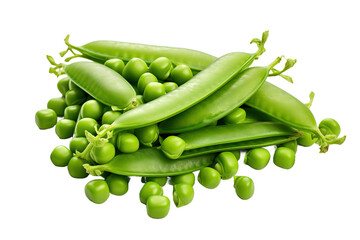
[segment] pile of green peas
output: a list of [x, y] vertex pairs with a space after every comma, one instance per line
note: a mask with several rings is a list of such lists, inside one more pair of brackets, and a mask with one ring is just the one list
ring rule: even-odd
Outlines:
[[[61, 96], [49, 100], [46, 108], [36, 112], [35, 119], [38, 129], [49, 129], [55, 127], [55, 133], [61, 139], [70, 139], [68, 146], [60, 145], [54, 148], [50, 155], [51, 162], [58, 167], [66, 167], [69, 175], [74, 178], [82, 179], [89, 176], [83, 165], [89, 162], [75, 155], [84, 151], [90, 143], [89, 136], [95, 136], [110, 125], [126, 111], [131, 111], [131, 109], [119, 109], [104, 105], [75, 84], [68, 76], [58, 80], [57, 87]], [[136, 91], [138, 104], [146, 104], [172, 91], [189, 81], [197, 73], [185, 64], [174, 65], [166, 56], [157, 58], [149, 64], [139, 58], [135, 57], [126, 62], [120, 59], [110, 59], [104, 62], [104, 65], [112, 69], [124, 77]], [[108, 163], [118, 154], [131, 154], [143, 148], [158, 147], [171, 159], [179, 157], [185, 148], [185, 142], [175, 136], [160, 135], [158, 123], [140, 128], [112, 133], [104, 142], [93, 147], [89, 153], [90, 164], [95, 165], [100, 165]], [[140, 181], [144, 184], [139, 194], [139, 201], [146, 206], [146, 210], [149, 217], [159, 219], [166, 217], [169, 212], [171, 203], [168, 197], [164, 196], [163, 188], [167, 183], [173, 187], [173, 202], [176, 207], [182, 207], [191, 203], [194, 198], [194, 186], [196, 179], [194, 172], [165, 177], [156, 177], [142, 176]], [[237, 176], [239, 166], [240, 150], [218, 152], [212, 165], [200, 169], [197, 175], [197, 180], [199, 184], [208, 189], [216, 189], [222, 181], [232, 179], [236, 195], [243, 200], [250, 199], [254, 193], [254, 181], [248, 176]], [[112, 195], [120, 196], [125, 195], [128, 191], [130, 176], [120, 175], [108, 172], [104, 172], [101, 179], [95, 179], [88, 182], [85, 186], [85, 195], [91, 201], [97, 204], [102, 204]], [[314, 144], [318, 140], [309, 133], [305, 133], [299, 138], [276, 146], [273, 156], [273, 163], [281, 169], [291, 169], [294, 165], [298, 145], [308, 147]], [[270, 151], [262, 147], [257, 147], [245, 150], [244, 164], [256, 170], [262, 170], [267, 166], [271, 158]], [[214, 122], [210, 125], [241, 124], [258, 120], [248, 116], [244, 107], [238, 107], [219, 120]], [[338, 137], [340, 133], [340, 126], [334, 119], [326, 118], [319, 125], [320, 131], [326, 136], [333, 136]]]

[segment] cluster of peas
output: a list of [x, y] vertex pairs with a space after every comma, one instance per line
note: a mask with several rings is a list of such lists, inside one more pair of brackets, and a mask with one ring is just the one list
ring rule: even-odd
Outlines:
[[[52, 163], [59, 167], [67, 167], [70, 176], [77, 178], [86, 178], [88, 174], [83, 166], [87, 161], [73, 155], [77, 152], [83, 152], [89, 143], [85, 132], [95, 135], [113, 122], [122, 114], [124, 110], [115, 109], [104, 105], [90, 96], [67, 77], [59, 80], [57, 86], [62, 96], [48, 101], [47, 108], [37, 112], [35, 118], [37, 124], [40, 129], [48, 129], [55, 126], [55, 132], [60, 139], [72, 138], [68, 148], [62, 145], [55, 147], [50, 156]], [[142, 59], [134, 58], [125, 64], [121, 59], [110, 59], [104, 64], [119, 73], [133, 86], [137, 93], [137, 102], [141, 104], [151, 101], [172, 91], [192, 78], [194, 72], [186, 65], [182, 64], [174, 67], [169, 59], [161, 57], [152, 62], [149, 67]], [[174, 155], [185, 144], [175, 136], [160, 136], [157, 123], [146, 127], [114, 133], [103, 145], [93, 147], [90, 153], [90, 158], [93, 164], [104, 164], [108, 162], [120, 153], [132, 153], [141, 148], [160, 146], [165, 154]], [[170, 200], [163, 193], [162, 187], [168, 182], [173, 186], [173, 201], [177, 207], [185, 206], [193, 200], [195, 179], [194, 172], [170, 177], [169, 182], [167, 177], [141, 177], [144, 185], [139, 194], [141, 203], [146, 204], [148, 215], [153, 218], [163, 218], [168, 214], [170, 207]], [[236, 193], [240, 198], [245, 200], [251, 198], [254, 192], [254, 184], [251, 178], [244, 176], [235, 176], [238, 170], [239, 151], [218, 153], [213, 165], [200, 170], [198, 176], [198, 182], [206, 188], [215, 189], [220, 183], [221, 179], [225, 180], [235, 177], [234, 185]], [[87, 183], [85, 187], [85, 194], [92, 202], [100, 204], [106, 201], [110, 194], [121, 196], [128, 192], [129, 177], [105, 172], [102, 179], [96, 179]], [[302, 137], [277, 147], [273, 157], [274, 164], [285, 169], [290, 169], [294, 164], [298, 144], [304, 146], [310, 146], [317, 141], [305, 133]], [[254, 169], [260, 170], [266, 167], [270, 159], [270, 152], [264, 148], [255, 148], [248, 151], [245, 156], [245, 163]], [[246, 111], [242, 108], [237, 108], [215, 124], [236, 124], [246, 121]], [[320, 131], [339, 135], [340, 127], [334, 119], [325, 119], [320, 124]], [[63, 117], [60, 121], [57, 117]]]

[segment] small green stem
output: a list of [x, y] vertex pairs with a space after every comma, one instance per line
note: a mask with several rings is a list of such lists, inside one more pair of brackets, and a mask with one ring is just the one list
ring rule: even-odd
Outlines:
[[252, 39], [252, 42], [251, 40], [250, 44], [255, 43], [257, 44], [258, 48], [257, 52], [255, 52], [255, 56], [254, 58], [256, 59], [266, 51], [266, 49], [264, 47], [265, 43], [267, 40], [269, 33], [269, 31], [264, 31], [262, 35], [262, 39], [261, 40], [257, 38]]
[[318, 138], [319, 138], [318, 143], [320, 146], [320, 153], [325, 153], [328, 151], [329, 145], [333, 144], [337, 144], [340, 145], [345, 141], [346, 137], [347, 136], [344, 136], [340, 138], [326, 138], [326, 136], [324, 136], [318, 128], [314, 131], [314, 132]]

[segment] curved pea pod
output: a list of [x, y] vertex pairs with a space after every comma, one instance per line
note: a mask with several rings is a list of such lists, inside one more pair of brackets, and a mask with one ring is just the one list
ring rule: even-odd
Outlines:
[[101, 165], [90, 166], [89, 164], [83, 164], [86, 171], [95, 176], [101, 175], [104, 171], [120, 175], [131, 176], [156, 177], [162, 177], [178, 175], [192, 172], [212, 164], [216, 154], [210, 154], [178, 160], [168, 159], [162, 152], [156, 148], [144, 148], [133, 153], [125, 154], [119, 154], [108, 163]]
[[268, 82], [265, 82], [262, 86], [245, 104], [253, 108], [254, 108], [283, 123], [294, 128], [314, 134], [317, 139], [320, 146], [320, 152], [326, 153], [330, 144], [342, 144], [345, 140], [346, 136], [339, 138], [324, 136], [319, 129], [314, 116], [308, 107], [292, 95]]

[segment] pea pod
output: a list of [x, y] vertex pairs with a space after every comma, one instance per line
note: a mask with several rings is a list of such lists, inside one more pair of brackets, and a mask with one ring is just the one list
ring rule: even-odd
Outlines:
[[178, 160], [168, 159], [162, 152], [156, 148], [145, 148], [129, 154], [119, 154], [108, 163], [101, 165], [90, 166], [89, 164], [84, 164], [85, 169], [91, 174], [97, 176], [101, 175], [104, 171], [120, 175], [133, 176], [156, 177], [173, 176], [192, 172], [212, 164], [216, 154], [210, 154]]
[[339, 138], [330, 138], [322, 134], [318, 127], [314, 116], [308, 107], [293, 96], [285, 91], [266, 81], [262, 86], [245, 104], [256, 109], [285, 124], [294, 128], [312, 133], [319, 139], [318, 143], [320, 146], [320, 152], [326, 153], [330, 144], [342, 144], [345, 140], [346, 136]]

